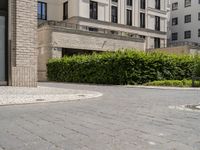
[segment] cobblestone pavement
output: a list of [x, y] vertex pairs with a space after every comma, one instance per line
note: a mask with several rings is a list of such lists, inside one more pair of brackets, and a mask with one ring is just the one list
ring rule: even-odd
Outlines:
[[80, 100], [85, 99], [97, 97], [102, 96], [102, 94], [98, 92], [83, 90], [82, 90], [62, 89], [53, 87], [40, 87], [36, 88], [16, 87], [6, 87], [0, 86], [0, 105], [18, 104], [37, 103], [53, 102], [64, 101]]
[[60, 103], [48, 103], [12, 106], [0, 106], [0, 150], [200, 150], [200, 112], [196, 111], [188, 111], [176, 109], [171, 109], [171, 106], [178, 106], [188, 104], [198, 104], [200, 101], [200, 90], [167, 90], [135, 88], [128, 88], [120, 86], [100, 86], [90, 85], [68, 84], [42, 83], [43, 86], [97, 91], [103, 93], [102, 97], [95, 98], [81, 101], [71, 101]]

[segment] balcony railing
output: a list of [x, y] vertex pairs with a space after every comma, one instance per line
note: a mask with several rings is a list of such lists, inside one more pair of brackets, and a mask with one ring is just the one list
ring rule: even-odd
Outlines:
[[186, 41], [182, 41], [184, 42], [172, 42], [168, 44], [168, 47], [181, 46], [186, 46], [199, 47], [200, 49], [200, 43], [192, 42]]
[[103, 28], [99, 28], [95, 27], [82, 25], [70, 23], [58, 21], [47, 21], [40, 23], [38, 26], [38, 28], [40, 28], [47, 25], [49, 26], [53, 26], [61, 28], [63, 27], [67, 29], [71, 29], [76, 30], [89, 32], [96, 33], [111, 35], [122, 36], [122, 37], [126, 37], [134, 39], [144, 40], [140, 35], [126, 32], [122, 31], [115, 30], [111, 30]]

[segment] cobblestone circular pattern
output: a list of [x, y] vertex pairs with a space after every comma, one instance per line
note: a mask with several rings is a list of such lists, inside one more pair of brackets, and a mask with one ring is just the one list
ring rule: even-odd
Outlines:
[[32, 88], [12, 87], [0, 87], [0, 105], [16, 104], [20, 104], [39, 103], [49, 102], [66, 101], [79, 100], [93, 98], [102, 96], [102, 93], [92, 91], [82, 90], [76, 90], [59, 88], [45, 87]]
[[186, 105], [185, 107], [189, 109], [196, 110], [200, 110], [200, 104], [196, 105]]
[[169, 106], [170, 109], [174, 109], [186, 111], [191, 111], [200, 112], [200, 104], [186, 104], [188, 105], [174, 106]]

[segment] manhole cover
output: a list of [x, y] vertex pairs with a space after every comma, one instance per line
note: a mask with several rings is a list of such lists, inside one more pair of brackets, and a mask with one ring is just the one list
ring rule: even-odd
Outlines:
[[36, 101], [40, 102], [45, 101], [45, 99], [36, 99]]
[[200, 104], [196, 105], [186, 105], [185, 107], [189, 109], [196, 110], [200, 110]]

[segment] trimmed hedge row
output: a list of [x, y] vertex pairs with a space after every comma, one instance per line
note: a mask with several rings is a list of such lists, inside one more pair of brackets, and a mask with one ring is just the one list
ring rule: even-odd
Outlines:
[[[143, 85], [150, 86], [162, 86], [177, 87], [191, 87], [192, 85], [192, 80], [187, 80], [183, 79], [185, 80], [169, 80], [155, 81], [147, 83], [146, 83]], [[200, 87], [200, 82], [198, 81], [194, 82], [196, 83], [195, 85], [196, 87]]]
[[194, 70], [195, 62], [199, 61], [200, 59], [199, 57], [183, 56], [172, 55], [161, 53], [147, 53], [130, 50], [123, 50], [125, 51], [109, 52], [101, 53], [89, 55], [81, 55], [69, 57], [65, 57], [61, 59], [50, 59], [47, 65], [48, 70], [47, 75], [49, 80], [53, 81], [68, 82], [85, 83], [108, 84], [141, 84], [157, 80], [176, 80], [189, 79], [192, 77]]

